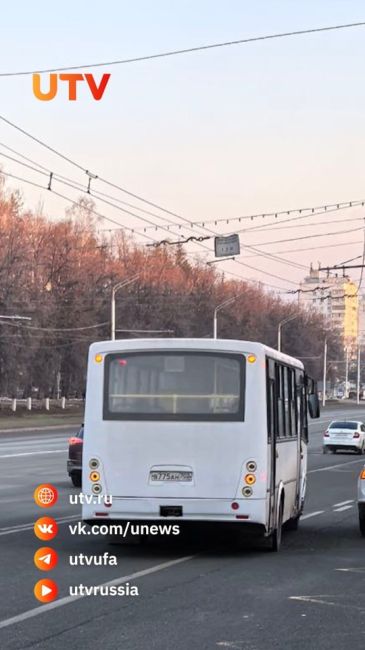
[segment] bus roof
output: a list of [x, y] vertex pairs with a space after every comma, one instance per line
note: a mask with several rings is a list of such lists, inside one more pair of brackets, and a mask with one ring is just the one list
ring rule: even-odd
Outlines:
[[259, 356], [264, 354], [281, 361], [295, 366], [301, 369], [305, 368], [300, 360], [285, 354], [258, 342], [242, 340], [203, 338], [130, 338], [128, 339], [123, 339], [100, 341], [91, 344], [90, 349], [90, 354], [103, 353], [108, 353], [122, 351], [134, 351], [145, 350], [174, 349], [179, 350], [188, 348], [192, 349], [217, 350], [235, 352], [245, 352], [255, 354]]

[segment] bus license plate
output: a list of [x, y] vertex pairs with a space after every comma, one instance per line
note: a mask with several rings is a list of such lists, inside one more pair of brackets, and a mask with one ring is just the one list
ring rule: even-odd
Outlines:
[[187, 482], [192, 482], [192, 472], [188, 471], [155, 471], [150, 472], [150, 481], [166, 481]]

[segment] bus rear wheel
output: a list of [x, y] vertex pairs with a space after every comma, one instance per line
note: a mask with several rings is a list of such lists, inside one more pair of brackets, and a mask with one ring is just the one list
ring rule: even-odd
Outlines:
[[294, 531], [298, 530], [300, 518], [301, 515], [298, 515], [294, 517], [289, 519], [284, 525], [285, 530]]
[[82, 487], [82, 477], [81, 472], [73, 472], [70, 476], [72, 482], [75, 488], [76, 487]]
[[283, 516], [284, 506], [283, 499], [281, 499], [278, 516], [277, 525], [276, 529], [272, 532], [269, 538], [269, 545], [268, 547], [270, 551], [276, 552], [280, 551], [282, 539], [283, 520]]

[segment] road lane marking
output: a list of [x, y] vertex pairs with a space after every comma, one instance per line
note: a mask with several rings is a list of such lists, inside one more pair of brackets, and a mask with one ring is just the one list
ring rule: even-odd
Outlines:
[[365, 567], [361, 568], [338, 568], [334, 570], [337, 571], [344, 572], [359, 573], [364, 573], [365, 571]]
[[[52, 425], [48, 426], [40, 425], [36, 427], [21, 428], [5, 429], [0, 429], [0, 434], [12, 434], [32, 432], [36, 432], [41, 434], [40, 437], [46, 436], [48, 431], [55, 431], [59, 430], [62, 432], [63, 429], [69, 429], [73, 431], [74, 429], [79, 430], [81, 425], [75, 422], [74, 424]], [[44, 434], [40, 433], [44, 430]]]
[[[34, 521], [33, 523], [21, 524], [14, 526], [4, 528], [0, 528], [0, 536], [12, 534], [19, 532], [22, 532], [26, 530], [32, 530], [34, 527]], [[60, 524], [66, 523], [70, 521], [76, 520], [80, 520], [80, 515], [71, 515], [56, 519], [57, 523]]]
[[345, 505], [347, 506], [343, 506], [339, 508], [334, 509], [334, 512], [342, 512], [349, 509], [353, 508], [353, 505]]
[[338, 503], [333, 505], [333, 508], [344, 506], [348, 504], [353, 504], [354, 502], [353, 498], [352, 500], [349, 500]]
[[300, 596], [293, 596], [288, 599], [293, 600], [312, 603], [319, 604], [323, 604], [335, 606], [339, 604], [334, 602], [322, 600], [322, 598], [320, 597]]
[[[7, 619], [0, 621], [0, 629], [7, 627], [14, 624], [22, 622], [26, 620], [76, 601], [88, 597], [85, 595], [78, 595], [76, 596], [67, 596], [52, 602], [48, 604], [37, 607]], [[117, 586], [125, 583], [157, 572], [190, 560], [197, 556], [195, 554], [178, 558], [174, 560], [156, 565], [144, 570], [138, 571], [129, 575], [120, 577], [110, 581], [98, 585], [99, 588], [104, 587]]]
[[307, 473], [309, 474], [324, 471], [326, 471], [337, 468], [358, 463], [363, 463], [364, 465], [364, 459], [358, 459], [356, 460], [342, 463], [338, 464], [310, 470]]
[[323, 511], [317, 511], [301, 516], [301, 521], [308, 519], [312, 517], [317, 516], [324, 513], [325, 511], [321, 510]]
[[12, 454], [0, 455], [0, 458], [7, 458], [18, 457], [27, 456], [40, 455], [58, 453], [67, 453], [67, 449], [63, 449], [59, 450], [50, 450], [34, 452], [29, 452]]
[[[306, 596], [293, 596], [288, 599], [293, 600], [305, 602], [317, 604], [321, 604], [331, 606], [339, 607], [345, 609], [357, 610], [362, 613], [365, 613], [365, 609], [359, 606], [324, 600], [321, 599], [324, 597], [318, 596], [320, 597], [312, 596], [314, 597]], [[327, 596], [330, 598], [336, 598], [336, 596]]]
[[13, 489], [11, 490], [17, 489], [23, 487], [23, 484], [2, 484], [0, 489], [2, 490]]

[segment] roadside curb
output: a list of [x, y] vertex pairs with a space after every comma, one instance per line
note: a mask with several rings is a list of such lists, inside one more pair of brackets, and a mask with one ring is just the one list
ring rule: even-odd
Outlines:
[[60, 430], [72, 427], [74, 426], [77, 427], [81, 425], [82, 417], [79, 423], [72, 423], [60, 425], [48, 425], [50, 426], [42, 425], [35, 427], [12, 428], [10, 429], [0, 429], [0, 435], [3, 433], [8, 433], [33, 432], [37, 431], [56, 430]]

